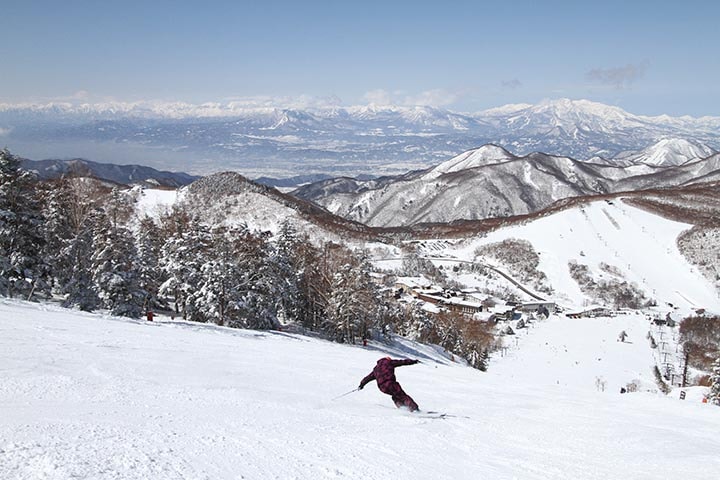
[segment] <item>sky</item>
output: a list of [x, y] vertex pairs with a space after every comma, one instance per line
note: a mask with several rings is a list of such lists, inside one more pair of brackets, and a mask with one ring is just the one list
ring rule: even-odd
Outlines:
[[297, 98], [342, 105], [378, 103], [433, 105], [467, 113], [511, 103], [533, 103], [552, 98], [588, 99], [622, 107], [635, 114], [720, 115], [720, 67], [716, 20], [720, 15], [720, 3], [711, 0], [667, 1], [446, 1], [442, 2], [404, 1], [322, 2], [262, 1], [54, 1], [0, 0], [3, 28], [0, 52], [4, 71], [0, 77], [0, 102], [15, 103], [138, 101], [228, 102], [239, 99], [268, 98]]

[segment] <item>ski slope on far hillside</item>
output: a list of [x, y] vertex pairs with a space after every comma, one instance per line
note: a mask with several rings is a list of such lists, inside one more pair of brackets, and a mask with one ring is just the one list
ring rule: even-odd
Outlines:
[[611, 202], [599, 201], [566, 210], [520, 225], [499, 229], [483, 237], [447, 247], [441, 254], [465, 260], [473, 260], [477, 246], [512, 238], [525, 239], [531, 243], [540, 256], [539, 270], [545, 273], [555, 292], [553, 299], [564, 305], [579, 307], [589, 302], [569, 272], [568, 263], [572, 261], [589, 266], [598, 278], [602, 273], [598, 267], [603, 262], [621, 271], [624, 280], [636, 284], [649, 299], [656, 299], [661, 306], [670, 303], [688, 312], [696, 308], [703, 308], [720, 313], [720, 297], [711, 284], [679, 252], [676, 242], [678, 235], [692, 226], [675, 222], [618, 201]]
[[[494, 358], [487, 374], [452, 362], [431, 348], [401, 341], [389, 349], [376, 342], [367, 347], [347, 346], [285, 333], [235, 330], [160, 318], [152, 323], [82, 313], [49, 306], [0, 299], [0, 478], [7, 480], [44, 479], [329, 479], [398, 480], [443, 479], [649, 479], [668, 478], [703, 479], [720, 468], [720, 409], [694, 400], [683, 401], [649, 392], [620, 395], [616, 386], [647, 373], [650, 347], [640, 338], [647, 325], [641, 316], [583, 321], [554, 317], [517, 336], [517, 345], [511, 344], [505, 357]], [[398, 368], [397, 378], [423, 409], [443, 411], [455, 416], [433, 420], [399, 410], [370, 383], [363, 391], [350, 393], [379, 357], [389, 354], [420, 358], [422, 364]], [[620, 328], [628, 329], [630, 345], [612, 343]], [[597, 375], [608, 382], [604, 393], [596, 388]]]

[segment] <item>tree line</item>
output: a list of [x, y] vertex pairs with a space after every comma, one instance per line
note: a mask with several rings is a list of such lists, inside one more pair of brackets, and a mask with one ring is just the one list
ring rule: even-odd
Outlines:
[[55, 299], [67, 307], [87, 311], [108, 310], [111, 314], [137, 318], [150, 310], [160, 310], [187, 320], [240, 328], [273, 329], [289, 324], [340, 343], [354, 343], [395, 333], [438, 344], [464, 357], [475, 367], [486, 368], [488, 353], [494, 343], [489, 329], [480, 329], [459, 316], [444, 314], [433, 319], [421, 309], [396, 301], [391, 291], [374, 280], [371, 265], [362, 254], [335, 243], [314, 244], [289, 222], [283, 223], [276, 235], [250, 230], [246, 225], [205, 224], [181, 204], [159, 217], [137, 217], [134, 198], [124, 189], [86, 178], [71, 178], [42, 182], [20, 168], [20, 160], [5, 149], [0, 152], [0, 295], [29, 299]]

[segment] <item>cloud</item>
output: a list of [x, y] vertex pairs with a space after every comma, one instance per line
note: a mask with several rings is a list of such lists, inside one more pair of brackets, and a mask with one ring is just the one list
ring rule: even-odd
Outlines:
[[523, 85], [521, 81], [516, 78], [514, 78], [510, 80], [503, 80], [501, 83], [503, 87], [509, 89], [513, 90], [518, 88], [522, 86]]
[[414, 94], [410, 94], [401, 90], [391, 92], [383, 89], [375, 89], [364, 94], [363, 98], [368, 104], [384, 105], [423, 106], [442, 107], [447, 106], [456, 102], [462, 97], [462, 93], [450, 91], [443, 89], [431, 89]]
[[377, 89], [367, 92], [363, 95], [363, 99], [369, 104], [382, 105], [390, 105], [396, 102], [394, 100], [394, 95], [386, 90], [382, 89]]
[[632, 85], [635, 81], [643, 77], [647, 67], [646, 63], [640, 64], [629, 64], [624, 66], [607, 68], [598, 68], [588, 71], [586, 75], [588, 79], [602, 84], [611, 86], [617, 89], [622, 89], [627, 88]]
[[459, 96], [457, 93], [448, 91], [443, 89], [432, 89], [420, 93], [414, 96], [407, 96], [403, 102], [406, 105], [415, 105], [426, 106], [441, 107], [453, 104], [458, 100]]
[[235, 96], [222, 99], [230, 108], [295, 108], [299, 109], [328, 108], [342, 105], [342, 100], [335, 95], [325, 96], [314, 96], [310, 95], [288, 96], [256, 95], [258, 96]]
[[10, 134], [12, 130], [12, 128], [4, 128], [0, 127], [0, 137], [6, 136]]
[[72, 100], [85, 100], [90, 99], [91, 95], [88, 91], [84, 90], [79, 90], [70, 96], [65, 98]]

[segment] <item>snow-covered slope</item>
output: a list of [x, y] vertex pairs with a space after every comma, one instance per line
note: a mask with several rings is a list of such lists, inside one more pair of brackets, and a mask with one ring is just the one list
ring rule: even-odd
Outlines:
[[612, 163], [620, 166], [641, 164], [665, 167], [682, 165], [686, 163], [699, 160], [704, 159], [716, 153], [713, 149], [705, 145], [678, 138], [663, 139], [639, 152], [631, 152], [619, 155], [612, 159]]
[[556, 201], [573, 197], [683, 186], [720, 180], [718, 157], [709, 147], [680, 140], [666, 140], [644, 151], [629, 154], [616, 161], [597, 158], [585, 163], [572, 158], [535, 153], [519, 158], [501, 147], [491, 144], [465, 152], [429, 169], [370, 181], [362, 181], [346, 178], [326, 180], [298, 188], [292, 194], [323, 206], [336, 215], [373, 226], [405, 226], [420, 223], [445, 223], [457, 220], [475, 220], [493, 217], [508, 217], [533, 213], [548, 207]]
[[169, 213], [175, 205], [184, 208], [190, 215], [209, 225], [244, 225], [253, 231], [276, 233], [284, 222], [292, 223], [297, 231], [308, 236], [312, 241], [352, 241], [352, 238], [366, 236], [366, 227], [332, 215], [314, 205], [284, 194], [272, 188], [255, 183], [238, 174], [231, 172], [209, 175], [177, 191], [135, 188], [134, 192], [137, 216], [149, 215], [156, 218], [163, 213]]
[[[692, 390], [685, 401], [652, 393], [618, 394], [620, 385], [651, 377], [651, 354], [644, 336], [649, 324], [640, 316], [578, 321], [554, 317], [515, 337], [506, 357], [494, 359], [487, 374], [452, 363], [430, 349], [405, 343], [389, 350], [381, 344], [351, 347], [279, 332], [244, 331], [160, 319], [152, 323], [125, 320], [0, 299], [0, 362], [4, 375], [0, 387], [0, 477], [7, 480], [88, 478], [99, 479], [261, 479], [265, 478], [399, 480], [494, 478], [499, 479], [612, 479], [703, 478], [720, 468], [717, 407], [701, 403]], [[355, 388], [379, 357], [387, 355], [421, 358], [421, 364], [397, 370], [398, 380], [423, 408], [455, 415], [444, 419], [430, 419], [398, 410], [372, 385], [341, 398], [335, 398]], [[615, 341], [622, 329], [630, 335], [628, 344]]]
[[481, 237], [449, 245], [443, 251], [443, 256], [476, 262], [475, 252], [478, 246], [489, 244], [512, 238], [527, 240], [539, 255], [539, 270], [545, 274], [554, 292], [549, 297], [571, 308], [580, 308], [598, 302], [581, 290], [576, 280], [572, 278], [568, 265], [572, 262], [587, 265], [595, 279], [613, 279], [635, 284], [645, 295], [647, 300], [655, 299], [660, 306], [674, 305], [687, 314], [698, 308], [706, 308], [720, 313], [720, 294], [713, 286], [678, 250], [677, 237], [692, 226], [669, 220], [616, 200], [612, 202], [599, 201], [572, 208], [519, 225], [499, 229]]
[[508, 161], [517, 158], [501, 147], [489, 144], [476, 149], [465, 152], [433, 168], [423, 176], [424, 179], [430, 180], [446, 173], [457, 172], [465, 170], [484, 166]]
[[[538, 153], [520, 158], [511, 155], [499, 147], [487, 146], [466, 153], [426, 171], [416, 172], [375, 184], [368, 182], [355, 182], [356, 186], [352, 191], [307, 186], [297, 190], [293, 194], [320, 204], [336, 215], [373, 226], [400, 226], [421, 223], [442, 223], [462, 219], [481, 219], [491, 217], [505, 217], [531, 213], [547, 207], [558, 200], [576, 196], [607, 193], [610, 189], [609, 181], [598, 173], [600, 167], [563, 157], [556, 157]], [[327, 181], [322, 184], [328, 187], [331, 182]]]

